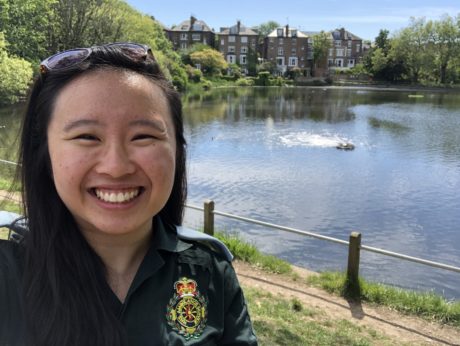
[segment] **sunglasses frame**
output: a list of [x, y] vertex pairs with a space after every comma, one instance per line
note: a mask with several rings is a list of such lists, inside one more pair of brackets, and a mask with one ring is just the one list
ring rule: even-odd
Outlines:
[[[92, 52], [97, 48], [102, 47], [119, 47], [123, 52], [123, 47], [125, 50], [135, 52], [136, 48], [143, 50], [142, 54], [137, 58], [144, 59], [150, 54], [153, 59], [154, 57], [151, 49], [149, 46], [142, 44], [130, 42], [117, 42], [98, 46], [94, 46], [86, 48], [75, 48], [63, 51], [55, 54], [43, 60], [40, 64], [40, 72], [44, 74], [49, 71], [61, 70], [75, 66], [81, 63], [91, 56]], [[86, 53], [74, 61], [61, 67], [56, 66], [67, 57], [71, 57], [73, 52], [79, 52]], [[57, 58], [57, 59], [54, 63], [54, 67], [50, 62]], [[129, 56], [131, 55], [127, 52], [124, 54]]]

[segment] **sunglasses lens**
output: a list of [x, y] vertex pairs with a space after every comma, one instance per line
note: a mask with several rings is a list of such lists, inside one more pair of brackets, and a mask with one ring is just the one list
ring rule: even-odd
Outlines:
[[60, 69], [69, 67], [78, 64], [83, 61], [88, 57], [90, 53], [90, 49], [74, 49], [76, 50], [71, 50], [60, 53], [53, 56], [46, 61], [46, 64], [49, 69]]

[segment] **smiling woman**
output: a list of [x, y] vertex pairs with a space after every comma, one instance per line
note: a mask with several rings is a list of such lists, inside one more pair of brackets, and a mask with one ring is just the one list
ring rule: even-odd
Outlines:
[[24, 119], [20, 153], [24, 208], [29, 230], [19, 244], [7, 241], [0, 241], [0, 345], [216, 345], [220, 344], [253, 345], [257, 343], [252, 328], [243, 295], [226, 251], [217, 251], [191, 237], [182, 237], [176, 226], [181, 225], [186, 194], [185, 153], [180, 97], [165, 79], [148, 47], [131, 43], [118, 43], [104, 46], [72, 50], [55, 55], [42, 63], [40, 75], [33, 87]]

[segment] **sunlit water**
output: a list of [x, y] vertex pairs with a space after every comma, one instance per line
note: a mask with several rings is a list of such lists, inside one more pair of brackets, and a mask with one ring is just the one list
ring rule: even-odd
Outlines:
[[[421, 98], [408, 97], [415, 92], [371, 91], [367, 90], [287, 88], [283, 89], [243, 89], [217, 90], [205, 97], [185, 99], [186, 132], [189, 144], [189, 203], [199, 205], [206, 199], [214, 199], [216, 209], [346, 240], [352, 230], [361, 232], [363, 244], [460, 267], [460, 98], [455, 94], [421, 93]], [[316, 270], [344, 269], [347, 261], [347, 247], [217, 217], [216, 228], [237, 232], [265, 252], [279, 256], [295, 264]], [[434, 289], [448, 297], [460, 299], [460, 274], [436, 269], [367, 252], [362, 252], [361, 273], [367, 278], [403, 287], [427, 290]], [[188, 211], [185, 223], [194, 226], [201, 225], [202, 219], [200, 213]], [[346, 151], [335, 149], [339, 143], [352, 143], [356, 150]]]
[[[409, 97], [416, 92], [315, 88], [241, 88], [215, 90], [205, 95], [184, 96], [185, 129], [188, 145], [189, 204], [201, 205], [205, 199], [213, 199], [218, 210], [347, 240], [351, 231], [361, 231], [363, 244], [460, 267], [460, 97], [454, 93], [417, 92], [421, 97]], [[255, 244], [264, 252], [279, 256], [295, 264], [314, 270], [337, 270], [346, 268], [347, 247], [340, 245], [217, 217], [216, 228], [239, 233], [245, 239]], [[402, 287], [428, 290], [433, 289], [449, 298], [460, 299], [460, 274], [433, 268], [362, 251], [361, 272], [366, 278]], [[21, 108], [5, 108], [0, 110], [0, 159], [15, 160], [16, 139]], [[185, 224], [199, 227], [202, 223], [202, 214], [188, 209]], [[338, 143], [352, 143], [356, 148], [352, 151], [337, 150]], [[1, 175], [11, 174], [12, 168], [0, 163]]]

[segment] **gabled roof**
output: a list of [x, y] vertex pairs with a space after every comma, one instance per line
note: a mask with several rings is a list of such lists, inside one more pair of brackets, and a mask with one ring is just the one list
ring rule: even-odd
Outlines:
[[362, 40], [361, 38], [344, 29], [345, 28], [340, 28], [342, 29], [337, 29], [331, 32], [332, 35], [334, 40], [349, 40], [347, 39], [356, 40]]
[[218, 35], [240, 35], [255, 36], [259, 35], [256, 32], [249, 28], [248, 28], [242, 24], [239, 25], [239, 31], [238, 28], [238, 24], [235, 25], [228, 28], [221, 28], [221, 30]]
[[193, 27], [191, 24], [192, 20], [191, 19], [181, 22], [180, 24], [175, 26], [171, 28], [171, 31], [179, 32], [192, 31], [213, 32], [213, 30], [202, 20], [197, 20], [197, 19], [193, 21]]
[[[279, 36], [282, 37], [293, 37], [302, 38], [306, 38], [310, 37], [306, 35], [302, 32], [301, 31], [294, 28], [284, 27], [280, 27], [275, 29], [266, 37], [279, 37], [278, 34], [278, 30], [283, 30], [283, 36]], [[289, 32], [286, 31], [288, 30]]]

